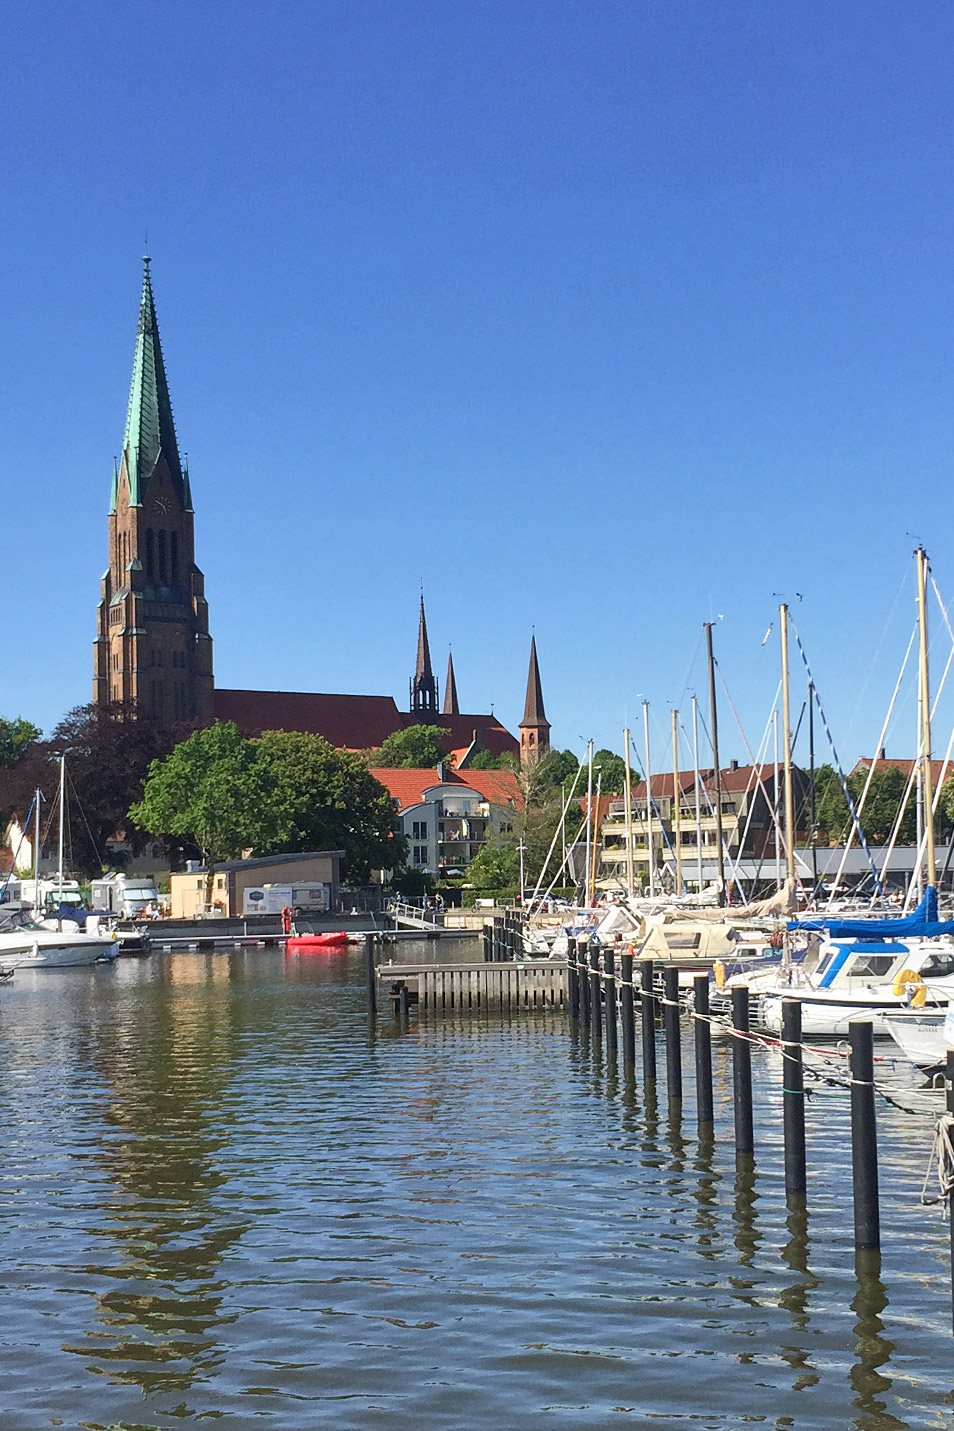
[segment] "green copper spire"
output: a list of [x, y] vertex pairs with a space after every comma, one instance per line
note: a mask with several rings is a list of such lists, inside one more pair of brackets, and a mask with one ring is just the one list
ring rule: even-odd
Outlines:
[[113, 473], [111, 491], [111, 496], [109, 510], [110, 515], [115, 514], [117, 505], [119, 478], [118, 466], [116, 458], [114, 456], [113, 465]]
[[123, 445], [123, 456], [130, 490], [130, 506], [140, 506], [161, 453], [165, 459], [175, 484], [183, 491], [183, 479], [166, 376], [164, 368], [150, 274], [150, 258], [144, 259], [144, 274], [132, 380]]

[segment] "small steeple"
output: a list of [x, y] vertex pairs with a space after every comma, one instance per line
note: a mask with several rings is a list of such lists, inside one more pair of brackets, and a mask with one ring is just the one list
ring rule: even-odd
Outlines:
[[546, 718], [534, 636], [532, 635], [524, 714], [520, 726], [521, 764], [526, 766], [534, 762], [549, 749], [549, 738], [550, 726]]
[[144, 272], [132, 378], [123, 444], [123, 461], [129, 486], [129, 506], [140, 506], [160, 456], [164, 457], [174, 484], [183, 496], [183, 478], [167, 381], [163, 361], [150, 274], [150, 259], [147, 255], [144, 259]]
[[420, 599], [419, 626], [415, 674], [410, 684], [410, 711], [422, 722], [433, 722], [436, 717], [438, 705], [438, 696], [437, 683], [432, 670], [423, 597], [423, 592]]
[[460, 715], [452, 653], [449, 653], [447, 675], [445, 683], [445, 690], [442, 715]]

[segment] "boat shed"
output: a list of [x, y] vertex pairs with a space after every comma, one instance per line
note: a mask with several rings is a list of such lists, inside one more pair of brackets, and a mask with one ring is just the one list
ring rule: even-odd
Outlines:
[[225, 862], [214, 867], [210, 907], [207, 902], [208, 870], [195, 864], [185, 872], [174, 873], [170, 876], [171, 914], [173, 918], [189, 919], [207, 916], [240, 917], [243, 913], [246, 889], [272, 885], [324, 885], [327, 890], [327, 910], [336, 913], [340, 908], [340, 868], [344, 850], [277, 854]]

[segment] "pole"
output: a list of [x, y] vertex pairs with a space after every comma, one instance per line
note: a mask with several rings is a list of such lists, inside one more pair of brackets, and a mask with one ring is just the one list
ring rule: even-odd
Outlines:
[[804, 1092], [802, 1053], [802, 1010], [800, 1001], [793, 999], [783, 999], [781, 1032], [785, 1187], [787, 1196], [805, 1197], [807, 1188], [805, 1146]]
[[781, 849], [779, 837], [779, 774], [780, 770], [779, 757], [779, 713], [777, 707], [773, 712], [774, 758], [773, 809], [773, 832], [775, 856], [775, 873], [777, 888], [781, 888], [782, 883], [781, 870]]
[[523, 839], [519, 840], [519, 867], [520, 889], [520, 900], [521, 906], [523, 905], [525, 884], [525, 845]]
[[664, 1019], [666, 1054], [668, 1099], [670, 1106], [681, 1105], [682, 1096], [681, 1042], [680, 1036], [678, 986], [678, 969], [667, 967], [664, 971]]
[[620, 992], [619, 997], [624, 1071], [631, 1072], [635, 1063], [635, 1032], [633, 976], [633, 957], [632, 946], [628, 946], [627, 951], [620, 957]]
[[631, 770], [630, 753], [630, 728], [625, 728], [623, 732], [625, 757], [625, 783], [624, 787], [625, 799], [625, 823], [627, 858], [626, 862], [627, 874], [627, 895], [631, 900], [634, 895], [634, 862], [633, 839], [632, 808]]
[[593, 743], [592, 738], [588, 743], [587, 753], [588, 765], [586, 833], [586, 864], [585, 887], [585, 907], [589, 909], [592, 905], [589, 884], [590, 861], [592, 838], [592, 805], [593, 783]]
[[367, 932], [364, 937], [365, 951], [365, 964], [368, 1006], [368, 1011], [371, 1018], [375, 1017], [377, 1009], [375, 969], [374, 963], [373, 934]]
[[604, 981], [604, 1004], [607, 1053], [615, 1052], [618, 1046], [617, 1029], [617, 1008], [615, 954], [608, 948], [604, 953], [604, 968], [606, 977]]
[[[948, 1113], [954, 1114], [954, 1049], [949, 1049], [947, 1054], [946, 1069], [946, 1106]], [[954, 1196], [949, 1196], [948, 1203], [950, 1238], [952, 1281], [952, 1298], [954, 1298]], [[954, 1171], [949, 1162], [946, 1169], [948, 1176]], [[952, 1304], [952, 1318], [954, 1318], [954, 1304]]]
[[877, 1250], [880, 1246], [880, 1236], [876, 1122], [873, 1077], [873, 1027], [871, 1021], [853, 1021], [849, 1025], [851, 1101], [852, 1165], [853, 1178], [855, 1250]]
[[779, 606], [780, 622], [782, 680], [782, 714], [783, 732], [784, 778], [786, 866], [788, 880], [795, 880], [795, 856], [794, 845], [795, 831], [790, 712], [788, 641], [788, 606], [784, 603]]
[[591, 905], [595, 900], [595, 891], [599, 852], [601, 847], [601, 834], [599, 817], [601, 796], [602, 770], [599, 768], [597, 778], [596, 803], [596, 817], [592, 853], [592, 866], [590, 886], [592, 893]]
[[926, 578], [928, 563], [926, 552], [919, 546], [917, 550], [920, 690], [922, 711], [922, 794], [926, 843], [926, 883], [928, 887], [936, 887], [936, 873], [931, 755], [931, 720], [926, 593]]
[[714, 1122], [714, 1113], [711, 1050], [711, 1029], [709, 1021], [709, 975], [704, 973], [694, 976], [694, 998], [693, 1003], [697, 1101], [697, 1123], [700, 1130], [711, 1130]]
[[594, 1046], [598, 1045], [602, 1037], [602, 982], [598, 948], [594, 947], [589, 953], [589, 965], [591, 1029]]
[[712, 633], [713, 623], [704, 623], [706, 634], [708, 669], [714, 776], [716, 833], [718, 877], [718, 905], [723, 906], [726, 898], [722, 819], [722, 792], [718, 742], [718, 718]]
[[653, 898], [655, 894], [655, 867], [653, 845], [653, 817], [651, 783], [650, 739], [649, 712], [649, 700], [643, 700], [644, 728], [647, 838], [649, 869], [649, 897]]
[[60, 755], [59, 806], [58, 862], [57, 871], [58, 886], [61, 900], [62, 896], [64, 873], [63, 863], [64, 851], [64, 822], [65, 800], [65, 754]]
[[815, 768], [814, 723], [814, 712], [815, 694], [814, 683], [810, 679], [808, 688], [809, 702], [809, 742], [810, 764], [810, 805], [811, 839], [813, 882], [813, 898], [817, 898], [818, 879]]
[[656, 1082], [655, 1007], [656, 1003], [653, 987], [653, 959], [649, 958], [640, 958], [641, 978], [640, 1003], [641, 1007], [641, 1027], [643, 1074], [644, 1082]]
[[694, 785], [697, 862], [698, 893], [702, 893], [703, 883], [702, 842], [700, 791], [700, 783], [698, 745], [698, 700], [694, 693], [692, 697]]
[[735, 1146], [737, 1155], [753, 1155], [754, 1149], [751, 1066], [751, 1045], [747, 1036], [749, 1031], [749, 989], [743, 985], [732, 988], [732, 1027], [744, 1036], [733, 1038], [733, 1084], [735, 1127]]
[[577, 962], [576, 939], [573, 935], [567, 937], [567, 987], [570, 1017], [575, 1020], [579, 1018], [580, 1012], [580, 993]]
[[34, 893], [34, 911], [40, 911], [40, 877], [39, 870], [41, 839], [40, 818], [41, 791], [37, 788], [35, 794], [36, 809], [35, 826]]
[[679, 780], [678, 749], [678, 709], [672, 709], [673, 776], [673, 823], [676, 870], [676, 894], [683, 894], [681, 827], [681, 792]]

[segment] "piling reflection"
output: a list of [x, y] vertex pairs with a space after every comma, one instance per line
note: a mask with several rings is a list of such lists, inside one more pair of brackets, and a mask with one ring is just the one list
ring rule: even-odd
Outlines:
[[[794, 1332], [807, 1332], [810, 1324], [808, 1308], [809, 1295], [818, 1285], [818, 1279], [810, 1272], [808, 1264], [809, 1242], [809, 1222], [806, 1198], [790, 1195], [786, 1199], [787, 1208], [786, 1227], [789, 1235], [781, 1250], [781, 1260], [793, 1275], [779, 1293], [779, 1304], [789, 1313]], [[820, 1379], [805, 1346], [797, 1342], [783, 1342], [780, 1346], [780, 1355], [796, 1374], [792, 1389], [801, 1390], [817, 1383]]]
[[859, 1411], [853, 1423], [854, 1431], [895, 1431], [909, 1425], [888, 1411], [884, 1397], [892, 1385], [891, 1378], [881, 1373], [880, 1368], [888, 1362], [895, 1348], [895, 1343], [885, 1336], [882, 1314], [888, 1303], [888, 1297], [881, 1275], [881, 1257], [878, 1251], [857, 1251], [855, 1257], [855, 1269], [858, 1286], [850, 1307], [855, 1314], [856, 1360], [849, 1376], [855, 1394], [852, 1403]]
[[721, 1177], [714, 1164], [715, 1144], [712, 1126], [708, 1124], [708, 1132], [699, 1136], [692, 1168], [698, 1174], [693, 1191], [696, 1209], [693, 1221], [698, 1231], [696, 1245], [701, 1255], [708, 1259], [718, 1259], [720, 1254], [716, 1238], [717, 1224], [718, 1194]]
[[63, 1347], [98, 1365], [111, 1380], [136, 1384], [145, 1392], [182, 1392], [209, 1375], [224, 1357], [215, 1332], [223, 1321], [222, 1302], [228, 1283], [217, 1275], [222, 1260], [249, 1225], [223, 1213], [218, 1195], [225, 1182], [215, 1156], [229, 1137], [217, 1112], [225, 1097], [235, 1056], [234, 998], [213, 996], [209, 985], [228, 979], [227, 961], [204, 961], [206, 975], [188, 989], [189, 962], [180, 958], [176, 971], [183, 995], [150, 1010], [150, 1027], [118, 1021], [103, 1028], [94, 1060], [109, 1088], [105, 1127], [95, 1159], [112, 1188], [97, 1210], [99, 1221], [90, 1231], [116, 1255], [84, 1270], [95, 1279], [113, 1284], [97, 1296], [94, 1323], [79, 1342]]

